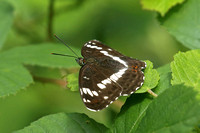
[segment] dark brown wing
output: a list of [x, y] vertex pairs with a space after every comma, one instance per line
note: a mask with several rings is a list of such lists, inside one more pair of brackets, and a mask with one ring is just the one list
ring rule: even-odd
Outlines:
[[98, 111], [106, 107], [115, 100], [121, 95], [127, 95], [131, 94], [141, 87], [144, 81], [144, 75], [142, 71], [146, 66], [145, 62], [140, 61], [123, 55], [98, 41], [95, 40], [87, 42], [82, 49], [82, 54], [86, 61], [86, 65], [81, 68], [79, 77], [79, 81], [80, 91], [83, 101], [89, 110]]
[[95, 40], [90, 40], [92, 41], [88, 41], [87, 44], [86, 42], [82, 48], [81, 53], [83, 57], [87, 59], [88, 58], [92, 57], [93, 58], [99, 58], [104, 57], [104, 54], [102, 53], [99, 52], [101, 51], [107, 51], [108, 53], [112, 53], [112, 56], [114, 53], [114, 56], [121, 57], [125, 55], [123, 55], [117, 51], [105, 45], [99, 41]]
[[124, 74], [120, 79], [119, 81], [118, 79], [118, 84], [123, 85], [123, 90], [122, 95], [125, 96], [129, 95], [133, 93], [140, 88], [143, 84], [145, 78], [144, 74], [142, 70], [146, 68], [146, 63], [142, 61], [130, 58], [131, 57], [122, 57], [123, 60], [127, 60], [126, 61], [128, 65], [129, 66], [127, 70]]
[[81, 96], [84, 103], [89, 110], [94, 111], [98, 111], [103, 109], [104, 108], [105, 108], [114, 101], [121, 95], [122, 91], [122, 87], [120, 86], [116, 83], [111, 80], [106, 76], [111, 75], [112, 75], [112, 72], [107, 69], [97, 66], [93, 64], [89, 64], [82, 67], [79, 73], [79, 87]]

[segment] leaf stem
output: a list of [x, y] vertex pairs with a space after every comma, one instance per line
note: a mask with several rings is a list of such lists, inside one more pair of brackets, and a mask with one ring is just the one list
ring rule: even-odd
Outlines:
[[156, 97], [159, 96], [155, 93], [154, 93], [150, 88], [147, 92], [153, 96]]

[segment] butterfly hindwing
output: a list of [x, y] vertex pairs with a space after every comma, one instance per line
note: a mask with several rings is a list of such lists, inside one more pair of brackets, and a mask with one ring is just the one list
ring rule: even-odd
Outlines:
[[146, 63], [142, 61], [130, 58], [131, 57], [124, 57], [123, 59], [127, 61], [129, 67], [125, 74], [122, 77], [119, 81], [118, 83], [121, 85], [123, 85], [123, 90], [122, 95], [125, 96], [129, 95], [133, 93], [137, 90], [143, 85], [144, 79], [145, 79], [144, 74], [142, 70], [145, 68], [146, 68]]

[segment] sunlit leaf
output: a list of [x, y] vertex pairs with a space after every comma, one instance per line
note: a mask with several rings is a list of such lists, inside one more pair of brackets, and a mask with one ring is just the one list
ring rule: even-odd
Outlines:
[[183, 2], [185, 1], [183, 0], [141, 0], [142, 5], [144, 9], [153, 10], [158, 11], [163, 17], [167, 12], [168, 10], [174, 6]]
[[143, 86], [137, 91], [135, 92], [138, 93], [143, 93], [149, 90], [154, 88], [158, 84], [159, 78], [160, 78], [158, 73], [156, 69], [153, 69], [153, 63], [152, 63], [149, 61], [145, 61], [147, 64], [147, 66], [145, 70], [144, 71], [145, 78]]
[[73, 73], [67, 76], [67, 80], [68, 84], [67, 82], [67, 88], [68, 86], [71, 90], [72, 91], [78, 91], [79, 89], [79, 82], [78, 84], [79, 73], [77, 72], [75, 73]]
[[186, 53], [180, 52], [174, 56], [174, 60], [171, 64], [172, 74], [172, 79], [171, 83], [174, 85], [177, 84], [184, 83], [189, 86], [191, 86], [199, 90], [200, 82], [200, 50], [190, 50], [192, 51], [184, 52]]
[[171, 34], [186, 47], [192, 49], [196, 49], [200, 48], [200, 35], [199, 37], [200, 31], [199, 25], [200, 21], [199, 11], [200, 5], [200, 1], [198, 0], [188, 0], [181, 5], [174, 8], [174, 10], [170, 11], [165, 18], [161, 19], [161, 22], [162, 24], [169, 32]]

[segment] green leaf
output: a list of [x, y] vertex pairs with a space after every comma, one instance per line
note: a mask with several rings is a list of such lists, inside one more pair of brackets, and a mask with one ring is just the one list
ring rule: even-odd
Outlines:
[[[31, 65], [35, 65], [47, 67], [56, 68], [69, 68], [78, 67], [78, 65], [74, 59], [74, 58], [60, 56], [52, 55], [51, 53], [55, 52], [57, 53], [73, 55], [73, 53], [67, 48], [62, 44], [44, 43], [43, 44], [37, 45], [28, 46], [20, 47], [15, 48], [7, 51], [0, 54], [0, 61], [5, 62], [9, 61], [10, 62], [21, 63]], [[80, 51], [73, 47], [71, 48], [75, 51]], [[79, 53], [81, 52], [76, 52]]]
[[29, 126], [21, 130], [14, 132], [17, 133], [28, 133], [32, 132], [37, 133], [77, 133], [103, 133], [108, 129], [103, 125], [98, 123], [84, 114], [74, 113], [69, 114], [61, 113], [57, 113], [59, 114], [55, 114], [47, 116], [46, 116], [34, 122]]
[[195, 99], [197, 93], [190, 88], [182, 85], [178, 85], [172, 87], [168, 89], [152, 102], [152, 103], [149, 107], [146, 112], [146, 114], [143, 118], [143, 119], [139, 125], [136, 133], [149, 132], [163, 133], [164, 132], [172, 132], [176, 133], [179, 132], [183, 133], [187, 133], [193, 129], [193, 128], [199, 121], [200, 112], [199, 111], [200, 108], [199, 103], [200, 102]]
[[160, 74], [164, 74], [170, 72], [171, 72], [170, 64], [167, 64], [158, 68], [157, 69], [158, 73]]
[[156, 87], [158, 83], [160, 77], [159, 76], [158, 71], [157, 73], [156, 69], [153, 69], [153, 63], [147, 60], [148, 61], [144, 61], [147, 63], [147, 66], [145, 70], [144, 71], [145, 78], [143, 86], [138, 90], [137, 89], [136, 93], [143, 93], [147, 91]]
[[200, 84], [200, 50], [190, 50], [192, 51], [184, 52], [186, 53], [180, 52], [174, 56], [174, 60], [171, 64], [172, 76], [172, 82], [171, 80], [172, 85], [184, 83], [187, 85], [191, 86], [195, 88], [199, 89], [198, 87]]
[[50, 68], [37, 66], [33, 66], [27, 65], [29, 66], [26, 66], [32, 75], [32, 76], [42, 78], [51, 79], [62, 80], [62, 76], [65, 74], [61, 72], [63, 71], [63, 70], [56, 68]]
[[172, 86], [171, 84], [171, 80], [172, 78], [171, 73], [170, 64], [166, 64], [168, 65], [165, 65], [161, 67], [157, 68], [157, 70], [160, 76], [160, 79], [158, 84], [154, 89], [156, 94], [158, 94], [158, 95], [164, 91]]
[[33, 82], [33, 80], [31, 76], [27, 70], [21, 65], [17, 64], [13, 64], [7, 63], [3, 62], [5, 63], [0, 63], [0, 97], [8, 96], [8, 95], [17, 93], [20, 89], [22, 89], [26, 88], [29, 84]]
[[10, 94], [14, 94], [21, 89], [23, 89], [33, 82], [33, 80], [30, 74], [23, 66], [23, 64], [34, 65], [42, 66], [46, 67], [55, 68], [70, 68], [77, 67], [78, 65], [73, 58], [59, 56], [51, 55], [52, 52], [65, 53], [71, 53], [71, 51], [67, 49], [64, 45], [55, 44], [51, 44], [47, 43], [48, 44], [38, 45], [28, 46], [22, 47], [18, 47], [1, 53], [0, 56], [0, 97], [9, 95]]
[[199, 15], [200, 1], [198, 0], [187, 0], [185, 3], [179, 6], [174, 8], [174, 10], [173, 10], [166, 15], [168, 16], [162, 19], [161, 17], [161, 22], [162, 24], [169, 32], [171, 34], [179, 41], [185, 46], [191, 49], [196, 49], [200, 48], [200, 35], [199, 37], [200, 31], [199, 25], [200, 21], [200, 13]]
[[144, 93], [142, 94], [134, 94], [129, 97], [126, 101], [117, 117], [113, 126], [111, 130], [115, 133], [123, 133], [132, 132], [133, 128], [138, 126], [138, 125], [145, 114], [146, 111], [149, 105], [152, 101], [152, 99], [147, 97], [150, 95], [148, 93]]
[[185, 1], [183, 0], [141, 0], [142, 5], [144, 9], [153, 10], [157, 11], [158, 12], [163, 16], [167, 13], [169, 9], [176, 5], [181, 3]]
[[13, 19], [13, 8], [10, 4], [5, 1], [0, 1], [0, 21], [1, 19], [0, 24], [0, 49], [1, 49], [4, 43], [8, 33], [12, 25]]
[[200, 111], [199, 101], [196, 100], [196, 92], [192, 90], [193, 89], [182, 85], [177, 85], [167, 89], [156, 98], [153, 100], [146, 95], [148, 94], [137, 94], [133, 95], [127, 100], [115, 122], [113, 126], [112, 131], [117, 133], [126, 132], [133, 133], [131, 132], [138, 133], [153, 133], [151, 132], [159, 133], [168, 132], [166, 133], [172, 132], [176, 133], [177, 131], [182, 133], [191, 131], [196, 124], [198, 123], [200, 114], [199, 109]]
[[67, 76], [67, 80], [68, 84], [67, 82], [67, 87], [71, 89], [71, 91], [78, 91], [79, 89], [79, 85], [78, 81], [79, 73], [77, 72], [75, 73], [70, 74]]

